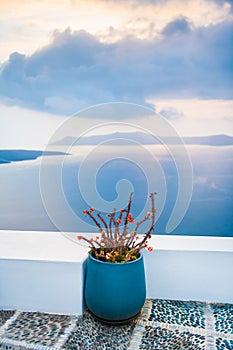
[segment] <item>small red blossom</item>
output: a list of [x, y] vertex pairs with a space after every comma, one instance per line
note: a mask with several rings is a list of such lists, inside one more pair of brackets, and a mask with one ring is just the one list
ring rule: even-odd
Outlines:
[[83, 214], [87, 214], [89, 212], [86, 210], [87, 209], [83, 210]]
[[[114, 208], [113, 212], [104, 213], [104, 216], [96, 209], [92, 207], [88, 207], [88, 209], [82, 211], [97, 225], [100, 234], [94, 238], [87, 238], [84, 236], [77, 236], [78, 240], [83, 240], [89, 243], [90, 252], [95, 259], [114, 263], [118, 263], [136, 260], [138, 257], [140, 252], [143, 248], [151, 252], [155, 249], [149, 245], [148, 241], [151, 237], [151, 233], [154, 231], [155, 217], [154, 197], [156, 193], [150, 193], [151, 206], [151, 210], [147, 212], [143, 219], [137, 222], [134, 229], [134, 225], [129, 226], [135, 222], [135, 220], [131, 212], [132, 197], [134, 193], [131, 193], [129, 197], [128, 205], [126, 209], [118, 209]], [[140, 225], [146, 221], [149, 222], [147, 231], [142, 235], [138, 236], [138, 230]], [[105, 214], [107, 218], [104, 218]]]
[[134, 219], [133, 218], [128, 216], [127, 221], [130, 223], [134, 223]]

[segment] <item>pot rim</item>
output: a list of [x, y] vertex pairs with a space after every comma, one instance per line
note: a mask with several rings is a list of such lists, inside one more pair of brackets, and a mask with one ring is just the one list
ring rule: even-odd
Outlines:
[[132, 261], [122, 262], [116, 263], [112, 263], [107, 261], [103, 261], [95, 259], [92, 255], [90, 251], [89, 254], [88, 252], [89, 258], [98, 263], [111, 265], [120, 266], [131, 264], [139, 261], [142, 259], [143, 259], [143, 255], [140, 251], [139, 253], [139, 257], [136, 259]]

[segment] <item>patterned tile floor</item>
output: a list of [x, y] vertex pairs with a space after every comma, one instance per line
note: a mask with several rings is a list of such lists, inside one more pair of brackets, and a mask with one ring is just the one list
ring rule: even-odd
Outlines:
[[168, 350], [233, 350], [233, 304], [215, 304], [187, 301], [153, 300], [146, 300], [143, 310], [137, 319], [126, 325], [118, 326], [110, 326], [99, 323], [86, 311], [82, 317], [48, 314], [36, 312], [4, 311], [0, 311], [0, 350], [16, 350], [29, 349], [52, 350], [83, 350], [87, 349], [98, 350], [134, 350], [138, 349], [157, 350], [163, 349]]

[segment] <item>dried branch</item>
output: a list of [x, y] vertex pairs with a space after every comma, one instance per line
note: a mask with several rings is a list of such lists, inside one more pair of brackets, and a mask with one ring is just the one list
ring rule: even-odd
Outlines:
[[[127, 209], [121, 209], [117, 219], [116, 216], [116, 209], [111, 213], [106, 215], [109, 217], [109, 223], [104, 219], [101, 213], [97, 213], [98, 221], [92, 213], [94, 212], [94, 208], [89, 208], [91, 209], [82, 211], [89, 216], [95, 223], [101, 233], [101, 240], [97, 236], [95, 240], [92, 237], [90, 240], [82, 236], [78, 236], [77, 239], [82, 239], [89, 243], [93, 256], [97, 259], [112, 262], [118, 262], [131, 261], [137, 259], [141, 249], [146, 248], [151, 251], [153, 248], [148, 246], [148, 240], [151, 236], [152, 231], [154, 230], [155, 218], [155, 193], [150, 193], [151, 205], [151, 212], [148, 212], [144, 218], [136, 223], [135, 229], [130, 233], [128, 233], [128, 223], [132, 224], [134, 220], [130, 212], [132, 201], [133, 193], [131, 193], [129, 199]], [[137, 233], [139, 228], [146, 220], [152, 220], [149, 228], [140, 242]], [[123, 231], [121, 235], [120, 231], [120, 225], [123, 220]], [[101, 222], [105, 229], [105, 230], [102, 229]]]
[[145, 235], [142, 241], [135, 245], [135, 249], [137, 247], [140, 249], [144, 247], [143, 245], [146, 243], [147, 239], [149, 239], [151, 237], [151, 233], [154, 229], [155, 219], [155, 215], [156, 211], [155, 208], [155, 204], [154, 195], [158, 194], [155, 192], [150, 194], [152, 210], [151, 211], [151, 225], [149, 229]]
[[109, 236], [109, 232], [107, 223], [106, 222], [102, 216], [100, 212], [97, 214], [97, 215], [100, 220], [104, 225], [106, 230], [107, 235]]
[[[92, 214], [90, 209], [90, 211], [86, 210], [84, 210], [83, 213], [88, 215], [94, 222], [99, 229], [100, 232], [102, 232], [102, 228], [100, 224]], [[92, 211], [94, 211], [93, 209]]]
[[132, 201], [133, 196], [133, 192], [131, 192], [128, 203], [127, 209], [125, 213], [126, 213], [125, 218], [123, 231], [122, 235], [125, 236], [127, 233], [128, 226], [127, 228], [128, 220], [128, 216], [130, 212]]

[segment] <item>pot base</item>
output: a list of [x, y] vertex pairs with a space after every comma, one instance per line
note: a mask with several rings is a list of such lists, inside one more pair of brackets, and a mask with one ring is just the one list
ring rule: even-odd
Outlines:
[[93, 317], [98, 321], [104, 324], [111, 325], [122, 325], [127, 324], [135, 319], [140, 315], [141, 311], [140, 311], [136, 314], [133, 316], [127, 319], [119, 320], [110, 320], [104, 319], [96, 315], [88, 309], [88, 310]]

